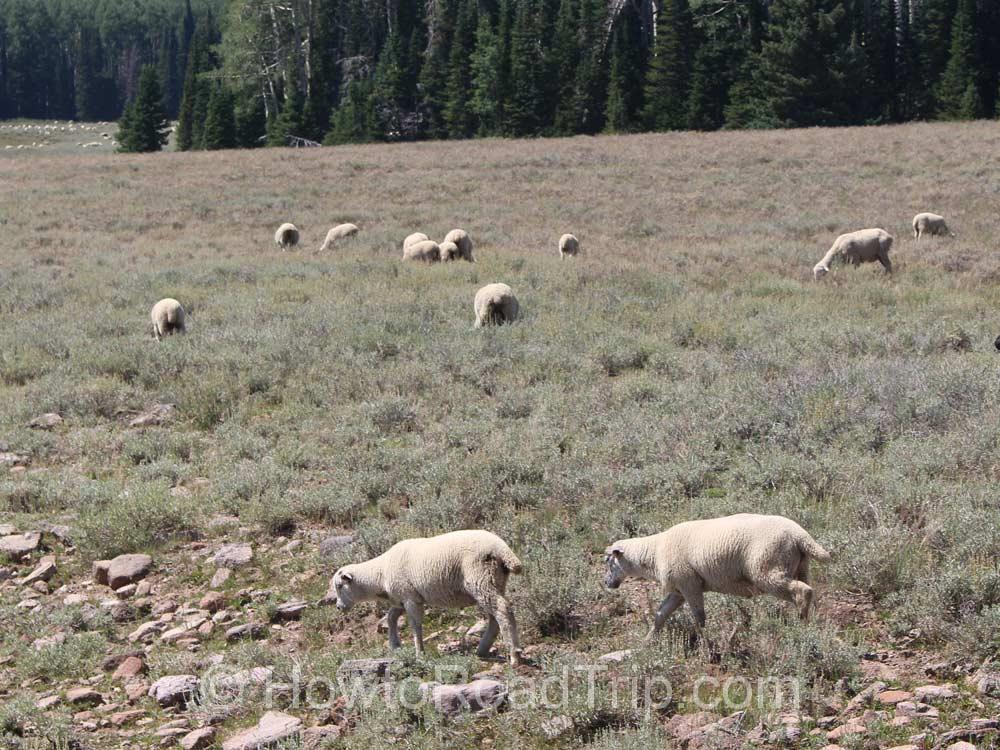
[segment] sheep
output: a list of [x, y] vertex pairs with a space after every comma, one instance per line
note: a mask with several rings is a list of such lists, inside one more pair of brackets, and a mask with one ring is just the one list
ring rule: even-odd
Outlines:
[[283, 223], [277, 230], [275, 234], [275, 242], [284, 252], [297, 245], [299, 241], [299, 231], [294, 224], [288, 223]]
[[157, 302], [151, 309], [150, 317], [152, 322], [154, 338], [158, 341], [164, 336], [168, 336], [176, 332], [182, 334], [186, 332], [185, 319], [185, 310], [179, 302], [172, 298], [165, 298]]
[[917, 214], [913, 219], [912, 224], [915, 239], [919, 241], [922, 236], [927, 235], [935, 236], [940, 235], [955, 236], [948, 227], [943, 217], [939, 215], [925, 212]]
[[336, 226], [329, 230], [321, 247], [320, 252], [326, 251], [337, 241], [343, 238], [351, 237], [355, 235], [359, 232], [359, 228], [355, 225], [351, 223], [345, 223]]
[[439, 245], [440, 253], [440, 257], [443, 262], [453, 261], [460, 257], [460, 249], [454, 242], [448, 241], [444, 241]]
[[568, 256], [576, 256], [579, 252], [579, 241], [573, 234], [563, 234], [559, 241], [559, 249], [560, 257], [564, 258]]
[[425, 234], [421, 232], [417, 232], [411, 234], [404, 239], [403, 246], [404, 256], [407, 249], [411, 246], [419, 242], [429, 241], [429, 237]]
[[892, 274], [892, 267], [889, 257], [894, 238], [883, 229], [871, 228], [841, 235], [835, 240], [831, 248], [813, 268], [814, 280], [820, 280], [830, 271], [830, 264], [836, 257], [857, 266], [866, 262], [880, 261], [887, 273]]
[[436, 262], [441, 260], [441, 251], [440, 247], [435, 241], [425, 240], [411, 244], [403, 250], [403, 260], [418, 260], [430, 262]]
[[605, 550], [607, 588], [617, 589], [627, 576], [658, 581], [664, 597], [655, 615], [653, 626], [645, 638], [648, 642], [660, 631], [667, 618], [684, 602], [688, 603], [699, 629], [706, 624], [703, 595], [707, 591], [750, 598], [764, 593], [795, 603], [801, 619], [807, 620], [813, 598], [813, 590], [808, 584], [808, 564], [810, 559], [827, 560], [830, 554], [795, 522], [784, 517], [752, 514], [738, 514], [725, 517], [680, 523], [659, 534], [616, 541]]
[[511, 289], [507, 284], [499, 283], [493, 283], [482, 287], [477, 292], [474, 300], [475, 328], [479, 328], [489, 325], [498, 325], [515, 321], [519, 314], [519, 304]]
[[471, 239], [468, 233], [462, 229], [457, 228], [450, 231], [444, 239], [444, 242], [453, 242], [457, 247], [459, 252], [458, 257], [471, 262], [475, 262], [472, 253], [473, 247]]
[[321, 604], [333, 604], [344, 613], [360, 601], [376, 600], [390, 605], [387, 615], [389, 647], [395, 649], [401, 646], [398, 630], [398, 619], [405, 612], [412, 631], [416, 652], [424, 654], [422, 623], [425, 605], [454, 608], [477, 605], [488, 618], [488, 625], [478, 644], [477, 655], [482, 658], [488, 657], [493, 643], [501, 630], [508, 643], [510, 664], [517, 665], [521, 660], [515, 617], [505, 593], [509, 575], [520, 573], [523, 565], [501, 538], [486, 530], [463, 530], [427, 538], [415, 538], [401, 541], [382, 554], [365, 562], [347, 565], [336, 571]]

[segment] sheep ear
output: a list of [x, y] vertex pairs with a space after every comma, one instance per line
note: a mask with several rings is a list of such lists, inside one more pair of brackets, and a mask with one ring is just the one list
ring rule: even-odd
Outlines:
[[616, 545], [609, 548], [606, 553], [609, 557], [620, 557], [623, 553], [623, 549], [619, 546]]
[[347, 582], [349, 582], [353, 580], [353, 575], [348, 572], [342, 572], [341, 575], [341, 580]]

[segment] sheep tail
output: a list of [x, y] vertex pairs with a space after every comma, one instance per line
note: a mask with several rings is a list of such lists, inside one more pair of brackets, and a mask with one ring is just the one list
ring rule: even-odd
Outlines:
[[516, 574], [521, 573], [523, 568], [520, 560], [510, 549], [505, 546], [501, 546], [494, 550], [491, 556], [502, 564], [509, 573]]
[[831, 558], [830, 553], [826, 550], [806, 533], [799, 541], [799, 547], [802, 554], [810, 558], [820, 561], [825, 561]]

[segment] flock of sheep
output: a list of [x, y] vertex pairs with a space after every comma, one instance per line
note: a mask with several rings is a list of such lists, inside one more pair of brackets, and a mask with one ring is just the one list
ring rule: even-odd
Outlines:
[[[687, 602], [699, 630], [705, 625], [704, 592], [714, 592], [746, 597], [770, 595], [794, 604], [801, 619], [807, 619], [814, 597], [809, 583], [809, 560], [828, 560], [831, 555], [794, 521], [780, 516], [741, 514], [726, 517], [680, 523], [657, 535], [616, 541], [605, 550], [606, 586], [615, 590], [627, 578], [654, 580], [663, 596], [646, 639], [653, 639], [673, 612]], [[517, 666], [522, 660], [514, 614], [505, 592], [509, 576], [522, 571], [520, 560], [499, 536], [484, 530], [461, 530], [429, 538], [406, 539], [373, 559], [338, 569], [321, 604], [334, 604], [343, 612], [362, 601], [377, 601], [390, 606], [387, 615], [389, 646], [400, 648], [399, 619], [405, 612], [417, 652], [423, 653], [422, 621], [425, 607], [479, 607], [489, 619], [476, 653], [487, 658], [499, 633], [508, 641], [510, 663]], [[812, 270], [817, 281], [827, 274], [834, 260], [853, 264], [879, 261], [890, 274], [892, 270], [889, 254], [894, 239], [886, 230], [874, 228], [841, 235]], [[439, 244], [422, 233], [410, 234], [403, 242], [404, 261], [444, 262], [462, 260], [474, 263], [472, 239], [464, 229], [453, 229]], [[499, 325], [517, 320], [519, 304], [508, 284], [491, 283], [478, 290], [474, 299], [475, 326]], [[185, 311], [177, 300], [169, 298], [158, 301], [150, 313], [156, 339], [185, 330]], [[951, 235], [943, 217], [930, 213], [915, 215], [912, 224], [915, 239], [928, 235]], [[284, 252], [298, 245], [301, 233], [291, 222], [279, 226], [274, 241]], [[320, 250], [328, 250], [338, 241], [358, 234], [355, 224], [341, 224], [328, 231]], [[576, 237], [565, 233], [558, 242], [560, 257], [577, 256], [581, 247]]]

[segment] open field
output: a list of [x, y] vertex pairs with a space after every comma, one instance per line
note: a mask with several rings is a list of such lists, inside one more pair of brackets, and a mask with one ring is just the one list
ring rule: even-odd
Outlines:
[[[573, 675], [558, 706], [521, 705], [476, 719], [443, 719], [429, 707], [293, 705], [289, 690], [276, 690], [269, 705], [301, 719], [330, 747], [610, 748], [779, 746], [933, 747], [946, 731], [977, 727], [972, 742], [995, 748], [999, 736], [987, 721], [999, 712], [1000, 585], [1000, 353], [1000, 125], [984, 122], [859, 129], [691, 134], [123, 156], [0, 152], [0, 522], [42, 534], [40, 549], [0, 564], [0, 737], [13, 747], [34, 747], [31, 737], [75, 735], [86, 748], [151, 747], [211, 722], [219, 743], [258, 720], [269, 700], [249, 689], [236, 701], [199, 693], [186, 708], [161, 708], [141, 688], [163, 676], [270, 666], [276, 681], [334, 675], [343, 660], [387, 655], [377, 608], [307, 608], [300, 620], [280, 623], [279, 604], [320, 599], [335, 568], [379, 553], [401, 538], [479, 526], [504, 536], [526, 567], [509, 586], [530, 664], [515, 671], [456, 645], [475, 612], [428, 611], [429, 657], [416, 659], [405, 629], [395, 674], [431, 680], [443, 666], [468, 675], [485, 669], [507, 684]], [[793, 517], [835, 556], [813, 568], [817, 615], [801, 625], [786, 604], [709, 595], [707, 636], [695, 645], [686, 608], [673, 617], [660, 641], [644, 647], [653, 587], [632, 581], [613, 593], [602, 588], [602, 550], [612, 539], [656, 532], [680, 521], [744, 511]], [[810, 270], [839, 233], [880, 225], [896, 236], [891, 278], [878, 267], [840, 268], [816, 284]], [[471, 232], [477, 264], [405, 265], [399, 260], [402, 237], [419, 230], [439, 239], [456, 225]], [[153, 569], [130, 599], [92, 581], [91, 562], [130, 552], [150, 553]], [[472, 301], [478, 287], [497, 280], [513, 286], [523, 317], [513, 326], [474, 331]], [[189, 311], [189, 334], [154, 342], [148, 310], [161, 297], [177, 297]], [[213, 589], [214, 553], [230, 541], [252, 544], [253, 559]], [[910, 218], [925, 209], [944, 214], [958, 237], [913, 241]], [[747, 686], [774, 677], [795, 681], [802, 693], [792, 705]], [[325, 230], [344, 220], [360, 225], [361, 235], [321, 256]], [[746, 713], [702, 736], [686, 737], [679, 714], [695, 725], [733, 714], [750, 694]], [[272, 235], [283, 220], [298, 224], [303, 244], [282, 255]], [[138, 651], [144, 673], [126, 681], [105, 658]], [[163, 424], [133, 429], [129, 420], [158, 403], [176, 406]], [[635, 703], [622, 698], [631, 680], [655, 677], [671, 681]], [[622, 648], [634, 653], [597, 674], [593, 695], [581, 669]], [[55, 555], [55, 573], [35, 588], [20, 583], [44, 555]], [[564, 231], [580, 237], [584, 255], [561, 262], [555, 244]], [[855, 700], [878, 680], [908, 695]], [[227, 628], [263, 624], [253, 639], [228, 641]], [[50, 411], [64, 420], [50, 430], [26, 426]], [[908, 693], [926, 684], [953, 686], [941, 696]], [[320, 543], [333, 535], [353, 535], [347, 547]]]

